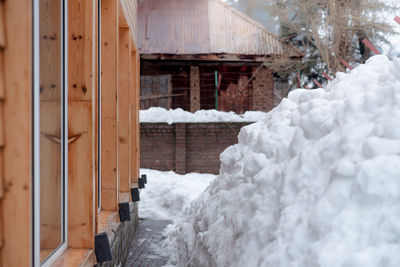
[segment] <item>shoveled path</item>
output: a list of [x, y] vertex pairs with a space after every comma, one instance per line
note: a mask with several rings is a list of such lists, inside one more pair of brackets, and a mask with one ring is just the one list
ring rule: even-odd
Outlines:
[[161, 233], [165, 228], [172, 221], [164, 220], [153, 220], [149, 219], [139, 218], [139, 222], [136, 230], [134, 238], [132, 242], [127, 260], [123, 266], [134, 266], [147, 267], [145, 266], [157, 267], [162, 266], [166, 264], [168, 260], [168, 256], [162, 254], [162, 250], [161, 252], [158, 244], [162, 239]]

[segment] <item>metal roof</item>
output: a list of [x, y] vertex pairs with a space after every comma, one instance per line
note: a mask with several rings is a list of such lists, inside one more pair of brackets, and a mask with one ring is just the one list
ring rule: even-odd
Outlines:
[[222, 54], [258, 56], [280, 56], [286, 51], [290, 57], [301, 57], [302, 53], [292, 46], [282, 43], [278, 38], [248, 16], [218, 0], [139, 0], [138, 17], [138, 49], [142, 55], [160, 54], [175, 55], [189, 55]]

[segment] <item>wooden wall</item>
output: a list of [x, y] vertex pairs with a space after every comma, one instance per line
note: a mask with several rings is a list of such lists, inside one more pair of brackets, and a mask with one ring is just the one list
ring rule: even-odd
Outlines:
[[94, 116], [95, 68], [94, 41], [95, 27], [94, 22], [95, 10], [94, 0], [89, 1], [69, 0], [68, 3], [68, 36], [71, 36], [68, 40], [68, 118], [69, 122], [68, 129], [68, 137], [71, 141], [69, 145], [68, 162], [68, 244], [69, 248], [89, 248], [93, 247], [94, 237], [95, 231], [94, 227], [95, 219], [95, 196], [94, 179], [95, 175], [94, 160], [95, 153], [94, 140], [95, 136], [94, 133], [95, 127]]
[[102, 107], [101, 120], [102, 124], [101, 135], [101, 149], [102, 159], [101, 164], [102, 182], [101, 187], [102, 209], [112, 211], [117, 209], [118, 195], [118, 177], [117, 166], [118, 168], [117, 149], [118, 132], [117, 123], [117, 109], [118, 99], [117, 95], [118, 77], [118, 0], [102, 0], [101, 13], [102, 18], [101, 33], [101, 58], [102, 64], [101, 69], [102, 93], [101, 103]]
[[131, 25], [132, 18], [125, 16], [128, 12], [124, 8], [137, 5], [135, 1], [103, 0], [101, 9], [102, 23], [101, 27], [102, 37], [101, 47], [102, 63], [101, 68], [102, 92], [102, 115], [101, 143], [102, 159], [101, 165], [102, 171], [102, 183], [101, 196], [102, 210], [115, 211], [120, 200], [119, 193], [127, 193], [132, 185], [136, 183], [139, 173], [139, 152], [140, 148], [139, 137], [138, 103], [139, 99], [139, 60], [136, 50], [135, 39]]
[[[103, 179], [102, 196], [103, 210], [117, 210], [119, 191], [128, 192], [130, 186], [136, 183], [139, 172], [139, 123], [138, 118], [139, 96], [139, 61], [135, 41], [136, 26], [135, 21], [136, 0], [125, 1], [113, 0], [102, 0], [103, 8], [101, 12], [103, 19], [102, 29], [103, 39], [101, 46], [103, 51], [102, 71], [98, 73], [96, 67], [98, 63], [96, 51], [97, 26], [97, 0], [68, 0], [68, 121], [68, 223], [68, 249], [80, 248], [93, 249], [94, 237], [98, 213], [96, 205], [96, 157], [97, 153], [96, 130], [98, 124], [96, 100], [96, 75], [101, 75], [103, 85], [102, 98], [103, 103], [102, 126], [103, 141], [101, 151], [105, 160], [101, 162]], [[30, 266], [32, 257], [32, 206], [32, 173], [34, 168], [32, 154], [32, 40], [32, 0], [0, 0], [0, 266]], [[121, 13], [126, 17], [122, 26], [119, 17]]]
[[[4, 189], [3, 185], [4, 181], [4, 167], [3, 163], [4, 151], [4, 132], [3, 134], [4, 124], [3, 112], [4, 104], [4, 88], [5, 84], [4, 77], [4, 50], [6, 46], [5, 38], [4, 15], [4, 6], [3, 8], [4, 3], [0, 1], [0, 97], [1, 95], [0, 102], [0, 161], [0, 215], [3, 210], [3, 205]], [[1, 242], [3, 239], [3, 219], [1, 216], [0, 219], [0, 263], [2, 259], [2, 254], [3, 242]]]
[[32, 0], [7, 0], [0, 2], [0, 182], [1, 234], [0, 266], [30, 266], [31, 257], [31, 239], [32, 215], [31, 211], [32, 185], [31, 181], [32, 165], [31, 141], [32, 137], [31, 131], [32, 89], [31, 77], [32, 39]]

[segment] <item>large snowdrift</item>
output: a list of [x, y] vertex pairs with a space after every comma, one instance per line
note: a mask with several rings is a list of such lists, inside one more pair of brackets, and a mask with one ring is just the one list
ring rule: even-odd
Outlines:
[[267, 115], [265, 120], [243, 128], [239, 135], [239, 143], [226, 149], [221, 155], [220, 175], [197, 200], [193, 202], [186, 218], [168, 233], [176, 255], [170, 262], [182, 266], [269, 266], [334, 267], [367, 266], [400, 267], [400, 59], [391, 61], [384, 56], [376, 56], [354, 70], [350, 74], [338, 73], [336, 78], [326, 89], [312, 90], [298, 89]]
[[178, 122], [187, 123], [193, 123], [216, 122], [254, 122], [259, 121], [265, 118], [266, 114], [265, 112], [257, 111], [248, 111], [243, 114], [237, 114], [233, 112], [226, 112], [214, 110], [200, 110], [193, 113], [185, 111], [179, 108], [177, 109], [166, 109], [158, 107], [153, 107], [146, 110], [140, 110], [139, 118], [141, 123], [166, 123], [170, 124]]

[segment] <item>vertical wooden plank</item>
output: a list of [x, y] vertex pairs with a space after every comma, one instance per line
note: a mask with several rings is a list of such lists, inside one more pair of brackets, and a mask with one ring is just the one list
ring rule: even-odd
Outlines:
[[102, 85], [101, 90], [102, 97], [101, 102], [102, 108], [101, 151], [102, 155], [101, 170], [102, 177], [101, 194], [102, 209], [109, 211], [117, 210], [118, 200], [118, 182], [117, 141], [118, 137], [117, 116], [117, 106], [118, 98], [117, 94], [118, 80], [118, 0], [102, 0], [102, 7], [101, 34], [102, 38], [101, 57], [102, 57], [101, 68]]
[[0, 99], [4, 99], [5, 94], [4, 81], [4, 59], [3, 50], [5, 49], [0, 48]]
[[139, 97], [140, 97], [138, 69], [138, 62], [137, 53], [132, 39], [131, 37], [130, 46], [129, 79], [130, 115], [130, 162], [131, 166], [130, 169], [131, 185], [137, 185], [137, 180], [139, 176], [139, 155], [140, 147], [138, 143], [139, 137], [139, 109], [140, 103]]
[[5, 31], [4, 18], [5, 20], [4, 15], [5, 15], [3, 11], [3, 3], [4, 2], [0, 1], [0, 48], [4, 48], [6, 44]]
[[136, 152], [136, 164], [137, 168], [136, 173], [137, 174], [134, 181], [137, 184], [140, 171], [140, 123], [139, 119], [140, 97], [140, 55], [135, 46], [134, 55], [135, 58], [134, 62], [134, 66], [136, 74], [135, 77], [135, 87], [134, 91], [136, 92], [135, 104], [134, 108], [135, 116], [135, 126], [136, 142], [135, 146]]
[[129, 167], [130, 187], [132, 187], [133, 179], [137, 176], [136, 155], [136, 134], [135, 129], [136, 113], [135, 115], [136, 93], [135, 89], [136, 83], [136, 75], [135, 68], [134, 63], [135, 65], [135, 59], [133, 51], [134, 46], [133, 45], [132, 35], [130, 33], [129, 40], [129, 148], [130, 146], [129, 153]]
[[119, 28], [119, 45], [118, 80], [118, 160], [119, 182], [119, 192], [129, 192], [129, 121], [129, 28]]
[[[4, 143], [4, 120], [3, 116], [4, 100], [4, 71], [3, 66], [4, 62], [3, 61], [4, 45], [2, 48], [0, 43], [0, 266], [2, 261], [2, 252], [1, 248], [3, 247], [3, 216], [2, 199], [4, 195], [4, 167], [3, 163]], [[4, 17], [3, 10], [3, 2], [0, 2], [0, 31], [0, 35], [3, 34], [4, 36], [4, 26], [3, 22]]]
[[132, 144], [133, 140], [132, 121], [133, 117], [132, 110], [133, 101], [132, 82], [132, 77], [131, 79], [132, 73], [132, 59], [131, 52], [133, 45], [131, 32], [129, 31], [128, 52], [128, 87], [129, 109], [129, 120], [128, 137], [129, 155], [128, 159], [129, 163], [129, 187], [131, 187], [132, 182], [133, 166], [132, 162], [133, 156], [133, 147]]
[[69, 99], [68, 108], [69, 123], [68, 132], [70, 140], [69, 148], [68, 213], [68, 245], [72, 248], [93, 248], [94, 244], [94, 217], [95, 209], [94, 152], [94, 75], [95, 71], [94, 50], [94, 21], [95, 9], [94, 0], [89, 1], [69, 0], [68, 3], [69, 12], [68, 25], [69, 36], [68, 71]]
[[7, 89], [7, 99], [4, 103], [4, 136], [7, 144], [4, 148], [4, 171], [5, 195], [1, 203], [3, 214], [3, 225], [5, 242], [2, 251], [2, 266], [30, 266], [31, 255], [31, 223], [32, 219], [31, 212], [32, 186], [31, 182], [32, 162], [32, 138], [31, 131], [32, 89], [31, 76], [32, 64], [31, 60], [32, 56], [32, 0], [8, 0], [2, 4], [5, 17], [5, 33], [7, 37], [7, 47], [4, 51], [4, 63], [8, 67], [4, 69], [4, 84]]

